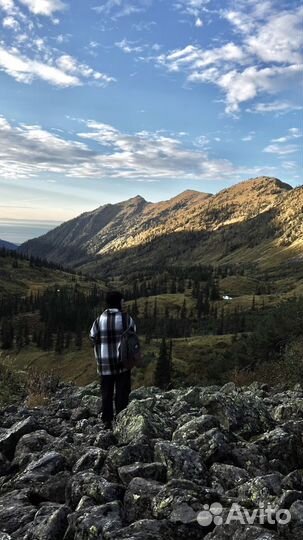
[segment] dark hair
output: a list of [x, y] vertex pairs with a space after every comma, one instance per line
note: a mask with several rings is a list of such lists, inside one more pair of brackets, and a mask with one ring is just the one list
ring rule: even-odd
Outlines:
[[117, 291], [109, 291], [106, 295], [106, 300], [107, 308], [115, 308], [121, 310], [121, 300], [123, 299], [123, 295], [121, 292]]

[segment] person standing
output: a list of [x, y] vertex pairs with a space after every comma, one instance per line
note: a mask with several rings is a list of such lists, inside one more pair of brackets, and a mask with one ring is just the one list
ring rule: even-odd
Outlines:
[[126, 368], [120, 363], [118, 349], [122, 334], [126, 328], [132, 328], [136, 333], [136, 325], [133, 319], [128, 315], [123, 313], [123, 295], [117, 291], [109, 291], [106, 296], [107, 309], [95, 320], [90, 330], [89, 337], [94, 345], [95, 356], [97, 363], [97, 372], [100, 378], [102, 401], [102, 413], [101, 418], [106, 429], [111, 429], [114, 416], [113, 408], [114, 392], [115, 390], [115, 411], [116, 415], [127, 406], [131, 389], [131, 370]]

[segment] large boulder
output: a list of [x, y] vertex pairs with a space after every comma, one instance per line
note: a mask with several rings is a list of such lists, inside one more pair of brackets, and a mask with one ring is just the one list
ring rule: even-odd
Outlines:
[[283, 429], [283, 427], [276, 427], [276, 428], [259, 436], [254, 439], [254, 444], [259, 447], [262, 454], [266, 456], [269, 461], [275, 460], [276, 468], [285, 474], [299, 467], [303, 467], [302, 435], [288, 429]]
[[207, 484], [208, 478], [207, 468], [203, 462], [199, 453], [184, 445], [180, 445], [174, 442], [166, 441], [160, 441], [155, 444], [154, 451], [155, 459], [161, 462], [166, 466], [167, 472], [167, 480], [170, 480], [174, 478], [186, 479], [194, 481], [197, 483]]
[[89, 470], [77, 473], [72, 476], [66, 490], [66, 502], [71, 508], [75, 509], [81, 498], [85, 495], [90, 497], [98, 504], [102, 504], [116, 500], [122, 500], [125, 489], [121, 484], [108, 482], [106, 479]]
[[246, 470], [229, 464], [215, 463], [210, 467], [211, 480], [211, 484], [215, 489], [219, 490], [222, 494], [231, 489], [235, 488], [249, 480], [250, 476]]
[[94, 395], [84, 395], [81, 402], [84, 407], [88, 409], [90, 415], [94, 416], [98, 416], [102, 410], [102, 398]]
[[48, 501], [63, 504], [65, 503], [65, 497], [67, 486], [69, 482], [71, 477], [71, 472], [65, 470], [51, 476], [47, 480], [41, 481], [36, 481], [31, 484], [28, 494], [30, 500], [37, 504]]
[[172, 522], [187, 523], [197, 522], [197, 516], [204, 504], [218, 500], [220, 496], [215, 490], [206, 487], [202, 487], [191, 481], [187, 480], [181, 480], [173, 479], [163, 486], [154, 497], [152, 503], [152, 512], [154, 517], [158, 519], [167, 519]]
[[274, 421], [270, 413], [262, 400], [253, 393], [249, 391], [245, 393], [236, 390], [231, 392], [219, 392], [209, 395], [205, 394], [202, 400], [203, 406], [207, 409], [208, 413], [216, 417], [226, 430], [236, 433], [247, 439], [270, 429], [274, 426]]
[[[164, 539], [169, 540], [173, 540], [171, 533], [171, 529], [170, 525], [167, 521], [163, 520], [151, 519], [141, 519], [125, 527], [124, 527], [119, 530], [115, 531], [107, 536], [106, 540], [162, 540]], [[175, 535], [174, 540], [179, 540], [179, 538]]]
[[33, 522], [27, 530], [24, 536], [24, 540], [61, 540], [67, 528], [68, 523], [67, 519], [70, 509], [65, 505], [59, 505], [54, 503], [41, 506], [35, 515]]
[[122, 527], [123, 523], [122, 524], [123, 509], [120, 501], [115, 501], [100, 505], [93, 505], [88, 501], [83, 501], [82, 505], [81, 500], [75, 511], [68, 516], [68, 527], [64, 536], [64, 540], [78, 540], [99, 539], [108, 538], [113, 532], [113, 534]]
[[13, 464], [17, 465], [21, 468], [26, 467], [26, 465], [30, 463], [35, 455], [38, 456], [43, 449], [48, 447], [53, 441], [54, 437], [49, 434], [45, 429], [41, 429], [24, 435], [20, 438], [16, 446], [14, 456]]
[[147, 480], [155, 480], [161, 482], [165, 482], [167, 477], [167, 471], [166, 467], [163, 463], [159, 462], [144, 463], [140, 462], [135, 462], [135, 463], [118, 467], [118, 475], [124, 485], [128, 484], [135, 478], [143, 478]]
[[72, 472], [75, 473], [89, 469], [91, 469], [96, 473], [100, 472], [105, 461], [107, 455], [107, 451], [99, 448], [94, 447], [90, 447], [77, 461], [72, 468]]
[[117, 416], [116, 427], [115, 425], [114, 433], [119, 443], [127, 444], [146, 437], [150, 439], [155, 438], [161, 438], [168, 439], [170, 436], [169, 422], [161, 415], [157, 409], [156, 404], [157, 403], [155, 398], [149, 398], [141, 400], [132, 400], [126, 409], [122, 410]]
[[201, 435], [213, 428], [220, 428], [220, 423], [218, 419], [214, 416], [210, 415], [201, 415], [201, 416], [192, 418], [188, 412], [187, 415], [188, 420], [181, 423], [182, 418], [178, 421], [179, 426], [172, 435], [172, 440], [183, 444], [190, 445], [190, 441], [197, 439]]
[[36, 421], [30, 416], [16, 423], [11, 427], [2, 433], [0, 435], [0, 451], [9, 458], [12, 458], [14, 454], [16, 446], [20, 438], [27, 433], [31, 433], [40, 428], [39, 427]]
[[130, 465], [136, 461], [140, 461], [144, 463], [148, 463], [154, 460], [153, 457], [153, 450], [147, 438], [140, 442], [135, 442], [121, 446], [114, 446], [109, 449], [102, 472], [102, 475], [109, 480], [114, 481], [119, 481], [119, 475], [118, 471], [119, 467], [126, 465]]
[[31, 503], [25, 490], [20, 491], [18, 490], [14, 490], [0, 497], [0, 531], [4, 533], [11, 534], [15, 533], [20, 527], [27, 526], [32, 522], [37, 511], [36, 507]]
[[278, 524], [278, 530], [281, 537], [290, 540], [302, 540], [303, 534], [303, 500], [298, 500], [292, 504], [289, 510], [291, 518], [286, 524], [287, 516], [283, 515], [281, 517], [283, 521]]
[[162, 484], [156, 481], [143, 479], [144, 478], [134, 478], [129, 484], [126, 490], [124, 498], [124, 504], [126, 520], [129, 523], [142, 519], [149, 519], [153, 517], [152, 506], [153, 497], [160, 491], [163, 486]]

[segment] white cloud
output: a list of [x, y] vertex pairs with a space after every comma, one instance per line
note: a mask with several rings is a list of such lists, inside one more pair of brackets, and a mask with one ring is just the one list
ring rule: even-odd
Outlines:
[[255, 135], [255, 132], [253, 131], [252, 130], [249, 134], [241, 138], [242, 141], [244, 142], [248, 142], [254, 139]]
[[[259, 6], [253, 1], [248, 0], [244, 3], [240, 0], [237, 3], [237, 10], [222, 10], [220, 15], [231, 23], [239, 38], [239, 43], [230, 42], [219, 47], [210, 47], [206, 49], [190, 44], [181, 49], [175, 49], [157, 57], [156, 63], [164, 67], [170, 72], [185, 72], [188, 82], [202, 84], [214, 84], [224, 93], [226, 104], [225, 111], [229, 114], [238, 114], [242, 103], [251, 101], [263, 94], [275, 95], [286, 89], [291, 85], [298, 84], [300, 75], [302, 71], [302, 57], [301, 50], [303, 43], [303, 34], [300, 30], [303, 19], [303, 8], [294, 9], [287, 12], [282, 11], [278, 12], [270, 1], [265, 1]], [[256, 104], [247, 111], [256, 113], [263, 112], [273, 112], [272, 108], [277, 112], [288, 112], [299, 107], [275, 101], [271, 104]]]
[[277, 143], [286, 142], [288, 140], [287, 137], [279, 137], [281, 138], [272, 139], [272, 142], [279, 142]]
[[165, 54], [161, 55], [157, 58], [158, 63], [167, 67], [168, 71], [179, 71], [181, 68], [189, 71], [189, 80], [194, 80], [200, 76], [202, 77], [204, 72], [203, 68], [213, 64], [224, 64], [226, 61], [231, 62], [241, 62], [245, 60], [245, 55], [239, 46], [231, 42], [220, 47], [209, 50], [205, 50], [193, 45], [189, 45], [182, 49], [175, 50], [166, 55]]
[[199, 15], [204, 8], [209, 2], [209, 0], [178, 0], [175, 5], [175, 7], [184, 13], [185, 13], [194, 17], [197, 19]]
[[303, 109], [303, 106], [298, 105], [285, 101], [273, 101], [275, 102], [261, 103], [261, 102], [254, 105], [254, 107], [246, 109], [247, 112], [254, 113], [268, 113], [285, 114], [289, 112]]
[[[122, 133], [113, 126], [93, 121], [85, 121], [85, 130], [77, 135], [83, 142], [76, 140], [66, 140], [61, 136], [44, 130], [41, 126], [20, 124], [15, 126], [0, 116], [0, 177], [7, 178], [41, 177], [42, 172], [64, 175], [68, 177], [118, 178], [152, 181], [163, 178], [196, 178], [217, 179], [234, 173], [235, 169], [227, 159], [210, 159], [204, 149], [187, 148], [177, 137], [166, 136], [158, 132], [140, 132], [133, 134]], [[96, 143], [100, 143], [99, 150], [96, 150]], [[91, 140], [95, 149], [89, 147]]]
[[[49, 45], [49, 39], [54, 40], [61, 44], [68, 40], [71, 34], [48, 38], [47, 34], [43, 36], [40, 35], [43, 25], [41, 21], [26, 12], [23, 6], [19, 7], [12, 1], [8, 0], [0, 0], [0, 6], [6, 13], [2, 23], [7, 30], [14, 30], [14, 34], [6, 32], [5, 37], [0, 43], [0, 70], [13, 77], [16, 81], [29, 84], [38, 79], [58, 87], [65, 87], [80, 86], [84, 84], [103, 86], [115, 81], [113, 77], [96, 70], [75, 58]], [[65, 4], [60, 0], [20, 0], [21, 4], [28, 7], [31, 13], [52, 16], [55, 11], [65, 9]]]
[[57, 43], [61, 44], [66, 43], [70, 40], [71, 34], [59, 34], [55, 39]]
[[253, 30], [255, 26], [255, 24], [251, 17], [248, 15], [244, 13], [237, 11], [231, 11], [233, 10], [229, 11], [222, 12], [222, 14], [236, 29], [245, 34], [246, 34]]
[[78, 78], [68, 74], [56, 67], [44, 64], [38, 61], [23, 57], [17, 49], [13, 49], [12, 51], [8, 51], [0, 46], [0, 69], [4, 71], [9, 75], [13, 77], [19, 82], [30, 83], [35, 78], [39, 78], [57, 86], [67, 87], [68, 86], [75, 86], [81, 84], [80, 80]]
[[264, 148], [263, 152], [265, 152], [280, 155], [282, 156], [290, 154], [297, 152], [299, 146], [295, 145], [287, 145], [283, 146], [278, 144], [271, 144]]
[[217, 78], [216, 84], [225, 91], [227, 104], [226, 109], [226, 113], [238, 113], [241, 103], [251, 100], [261, 93], [265, 93], [272, 94], [277, 93], [291, 83], [295, 81], [302, 69], [301, 65], [290, 65], [292, 66], [278, 67], [274, 66], [259, 69], [255, 66], [248, 67], [242, 71], [233, 70]]
[[298, 138], [302, 137], [302, 133], [300, 129], [296, 127], [292, 127], [294, 128], [290, 128], [288, 131], [290, 135], [290, 137], [297, 138]]
[[[87, 65], [78, 63], [78, 61], [69, 55], [64, 55], [58, 58], [56, 62], [57, 65], [52, 65], [51, 61], [47, 63], [37, 60], [31, 59], [25, 56], [15, 47], [10, 50], [0, 46], [0, 70], [4, 71], [9, 75], [15, 78], [18, 82], [30, 83], [35, 79], [41, 79], [55, 86], [63, 87], [78, 86], [83, 84], [83, 79], [89, 79], [101, 85], [106, 85], [115, 80], [113, 78], [99, 72], [95, 71]], [[43, 42], [39, 41], [36, 45], [39, 51], [39, 47], [43, 46]]]
[[13, 0], [0, 0], [0, 8], [4, 10], [5, 11], [9, 12], [13, 10], [14, 4]]
[[75, 58], [69, 55], [63, 55], [58, 58], [56, 62], [58, 66], [62, 71], [73, 75], [82, 78], [88, 78], [93, 79], [101, 85], [106, 85], [110, 83], [115, 81], [115, 79], [104, 74], [94, 70], [87, 65], [79, 63]]
[[288, 131], [287, 135], [277, 138], [271, 140], [271, 142], [277, 143], [282, 143], [287, 142], [293, 139], [301, 138], [302, 137], [302, 133], [300, 129], [296, 127], [292, 128], [289, 128]]
[[19, 30], [20, 26], [17, 20], [12, 16], [8, 15], [8, 16], [3, 18], [2, 24], [4, 28], [13, 29], [11, 30], [17, 31]]
[[60, 0], [18, 0], [23, 4], [28, 7], [28, 8], [33, 14], [37, 15], [52, 16], [55, 12], [64, 10], [67, 6]]
[[194, 145], [198, 147], [205, 148], [207, 147], [210, 141], [209, 140], [206, 136], [202, 135], [200, 136], [195, 138], [194, 143]]
[[297, 163], [293, 161], [285, 161], [281, 164], [284, 169], [285, 169], [293, 171], [293, 170], [297, 169]]
[[303, 10], [301, 9], [293, 13], [283, 13], [276, 15], [270, 19], [268, 23], [260, 27], [256, 34], [248, 37], [246, 41], [249, 51], [265, 62], [269, 62], [284, 63], [288, 64], [293, 63], [302, 63], [303, 57], [301, 50], [303, 43], [302, 20]]
[[146, 10], [152, 2], [152, 0], [136, 0], [138, 1], [130, 0], [106, 0], [102, 5], [91, 8], [98, 13], [109, 16], [113, 19], [117, 19], [121, 17], [128, 16], [133, 14], [142, 12]]
[[135, 45], [136, 43], [137, 42], [129, 41], [126, 39], [124, 39], [119, 42], [116, 42], [115, 45], [117, 47], [124, 51], [122, 52], [128, 53], [137, 52], [141, 52], [145, 49], [144, 48], [143, 46]]

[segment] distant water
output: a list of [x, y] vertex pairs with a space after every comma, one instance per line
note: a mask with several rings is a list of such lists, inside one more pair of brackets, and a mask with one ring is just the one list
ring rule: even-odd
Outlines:
[[37, 221], [5, 219], [0, 219], [0, 239], [17, 244], [20, 244], [30, 239], [35, 238], [44, 234], [54, 228], [58, 226], [61, 222], [53, 221]]

